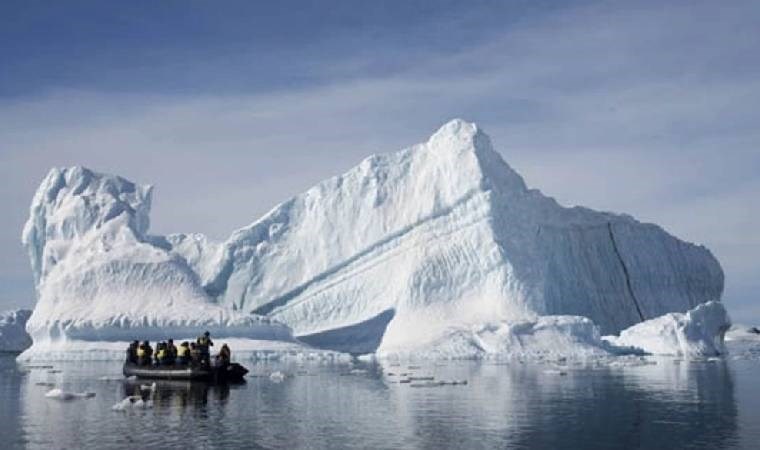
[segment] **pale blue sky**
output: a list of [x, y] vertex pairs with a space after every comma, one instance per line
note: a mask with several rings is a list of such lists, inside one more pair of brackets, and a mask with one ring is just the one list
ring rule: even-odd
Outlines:
[[499, 152], [534, 186], [565, 204], [629, 213], [644, 221], [656, 222], [683, 239], [707, 245], [721, 261], [728, 281], [724, 299], [736, 321], [760, 323], [760, 211], [760, 26], [760, 4], [754, 1], [708, 2], [453, 2], [367, 2], [345, 1], [279, 2], [56, 2], [0, 2], [0, 208], [0, 309], [34, 304], [31, 272], [19, 238], [34, 190], [50, 166], [79, 164], [156, 185], [152, 228], [154, 232], [203, 232], [221, 240], [289, 196], [350, 167], [371, 153], [392, 151], [423, 140], [442, 123], [456, 116], [478, 122], [492, 137]]

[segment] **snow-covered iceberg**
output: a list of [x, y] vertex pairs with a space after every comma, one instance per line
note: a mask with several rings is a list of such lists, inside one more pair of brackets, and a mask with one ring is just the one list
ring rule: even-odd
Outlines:
[[476, 125], [456, 119], [443, 126], [428, 141], [395, 153], [371, 156], [349, 172], [327, 180], [281, 204], [253, 224], [236, 231], [225, 242], [213, 242], [199, 234], [156, 236], [148, 235], [151, 188], [79, 167], [51, 170], [36, 193], [23, 235], [37, 283], [38, 303], [27, 327], [36, 343], [75, 339], [121, 339], [127, 336], [177, 334], [211, 327], [213, 333], [241, 337], [289, 339], [290, 329], [301, 341], [317, 347], [360, 353], [408, 347], [443, 339], [452, 328], [467, 329], [497, 323], [537, 322], [545, 315], [587, 316], [607, 335], [668, 312], [684, 312], [703, 302], [720, 299], [724, 278], [719, 264], [706, 248], [680, 241], [655, 225], [641, 223], [628, 216], [596, 212], [582, 207], [566, 208], [528, 186], [492, 147], [489, 139]]
[[26, 323], [33, 311], [23, 309], [0, 313], [0, 351], [19, 352], [24, 350], [32, 345], [32, 340], [25, 330]]

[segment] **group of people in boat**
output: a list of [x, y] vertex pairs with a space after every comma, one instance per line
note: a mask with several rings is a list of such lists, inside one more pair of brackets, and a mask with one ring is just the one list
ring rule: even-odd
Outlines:
[[[141, 366], [173, 366], [177, 365], [184, 366], [211, 366], [210, 347], [214, 345], [210, 337], [210, 333], [207, 331], [193, 342], [184, 341], [179, 346], [175, 346], [173, 339], [157, 343], [155, 351], [147, 340], [141, 343], [136, 340], [131, 343], [127, 350], [127, 362]], [[229, 364], [231, 360], [231, 352], [227, 344], [223, 344], [214, 360], [215, 366], [224, 366]]]

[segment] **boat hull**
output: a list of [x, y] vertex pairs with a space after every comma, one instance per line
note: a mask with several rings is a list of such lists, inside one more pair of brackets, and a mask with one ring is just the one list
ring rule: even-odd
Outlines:
[[235, 363], [220, 367], [213, 367], [209, 368], [184, 366], [141, 366], [130, 363], [125, 363], [123, 367], [123, 373], [125, 377], [135, 377], [143, 379], [183, 380], [215, 382], [231, 382], [242, 381], [244, 376], [249, 371], [239, 364]]

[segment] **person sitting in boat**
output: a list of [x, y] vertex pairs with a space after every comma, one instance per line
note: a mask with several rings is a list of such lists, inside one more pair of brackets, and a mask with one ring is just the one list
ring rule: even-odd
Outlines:
[[152, 361], [153, 365], [158, 365], [158, 355], [161, 350], [162, 344], [161, 340], [160, 341], [156, 343], [155, 351], [153, 353], [153, 357]]
[[177, 355], [176, 362], [181, 365], [187, 365], [190, 361], [190, 347], [188, 341], [183, 341], [177, 350]]
[[205, 331], [203, 335], [197, 338], [196, 344], [199, 349], [201, 356], [201, 361], [208, 365], [210, 364], [210, 349], [209, 347], [214, 345], [212, 340], [210, 339], [210, 335], [209, 331]]
[[137, 364], [138, 360], [137, 352], [139, 346], [139, 342], [135, 340], [131, 342], [126, 352], [127, 353], [127, 357], [126, 358], [127, 362], [133, 364]]
[[150, 345], [149, 341], [145, 340], [137, 349], [138, 365], [150, 365], [151, 360], [152, 358], [153, 350]]
[[197, 344], [195, 343], [190, 343], [190, 359], [191, 363], [193, 366], [198, 365], [201, 363], [201, 354]]
[[176, 362], [177, 354], [177, 348], [174, 344], [173, 339], [169, 339], [167, 342], [168, 364], [171, 365], [175, 363]]
[[156, 365], [167, 365], [168, 361], [168, 356], [167, 346], [166, 342], [161, 342], [157, 345], [156, 358], [156, 362], [155, 360]]
[[231, 358], [231, 352], [229, 348], [225, 342], [222, 346], [217, 356], [215, 361], [217, 366], [225, 366], [230, 364]]

